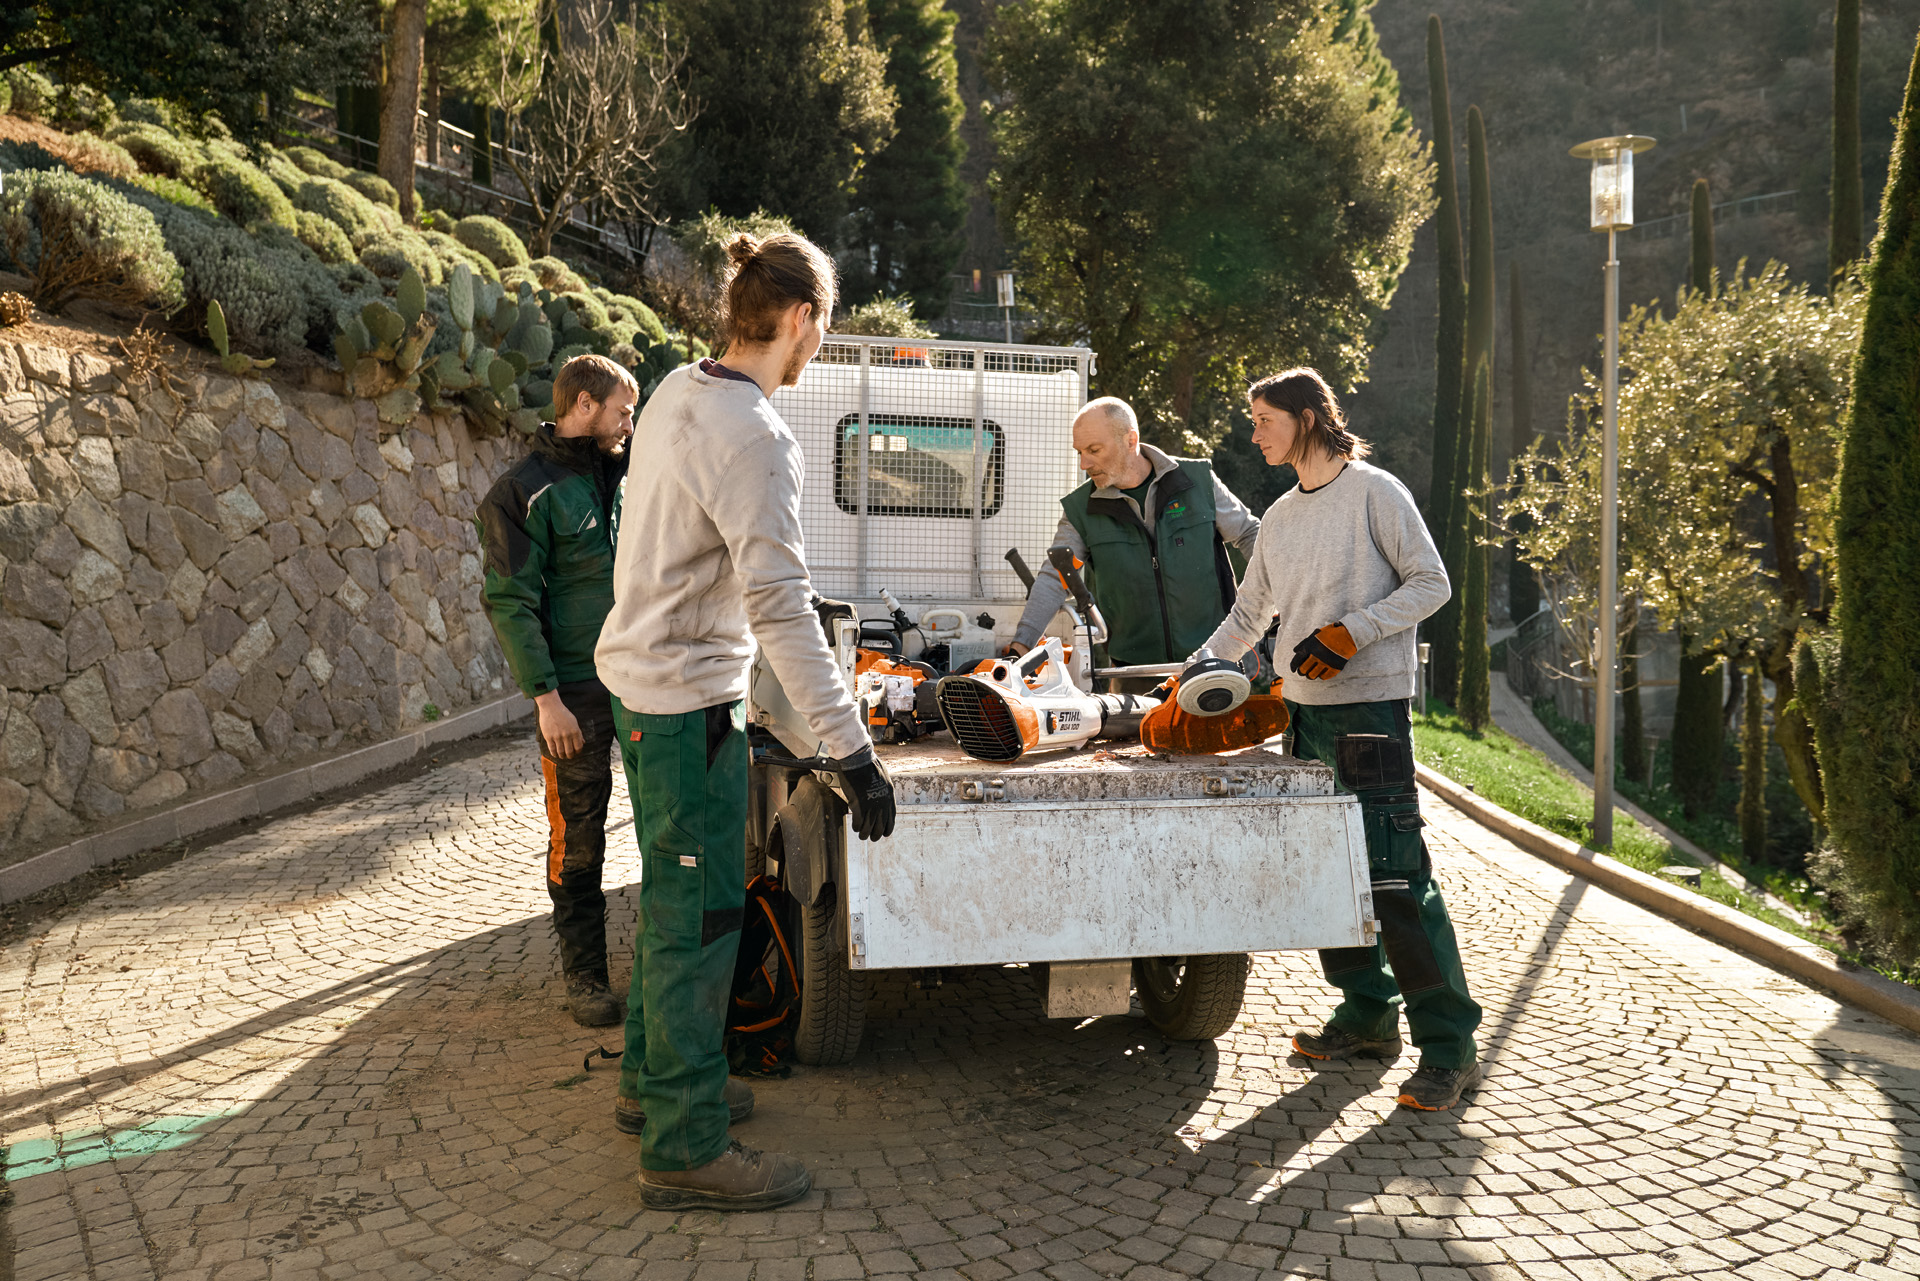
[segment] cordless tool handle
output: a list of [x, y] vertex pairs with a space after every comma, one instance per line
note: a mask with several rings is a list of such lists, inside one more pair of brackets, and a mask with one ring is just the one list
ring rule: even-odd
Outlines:
[[1005, 559], [1023, 583], [1023, 587], [1030, 592], [1035, 582], [1035, 577], [1017, 548], [1011, 548], [1006, 552]]
[[1083, 618], [1088, 617], [1093, 603], [1071, 551], [1066, 548], [1057, 546], [1049, 549], [1049, 562], [1060, 575], [1074, 601], [1076, 607]]

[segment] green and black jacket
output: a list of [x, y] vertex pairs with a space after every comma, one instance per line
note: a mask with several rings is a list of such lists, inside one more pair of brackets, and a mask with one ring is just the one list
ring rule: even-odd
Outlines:
[[569, 683], [596, 678], [594, 651], [605, 618], [612, 606], [614, 550], [627, 455], [607, 455], [588, 437], [557, 437], [553, 423], [543, 423], [535, 434], [529, 454], [497, 480], [480, 505], [474, 521], [483, 548], [485, 572], [482, 599], [517, 685], [530, 699]]

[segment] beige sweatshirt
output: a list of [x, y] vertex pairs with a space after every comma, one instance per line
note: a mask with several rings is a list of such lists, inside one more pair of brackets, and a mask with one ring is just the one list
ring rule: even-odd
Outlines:
[[594, 654], [600, 678], [628, 709], [649, 714], [686, 713], [746, 696], [755, 644], [765, 649], [774, 673], [794, 706], [834, 757], [852, 756], [871, 742], [817, 620], [802, 544], [799, 507], [805, 465], [797, 440], [756, 384], [707, 375], [691, 364], [669, 374], [652, 394], [635, 425], [614, 564], [614, 601]]

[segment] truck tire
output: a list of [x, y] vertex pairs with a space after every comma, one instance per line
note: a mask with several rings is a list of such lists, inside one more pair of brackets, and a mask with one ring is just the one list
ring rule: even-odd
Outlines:
[[[801, 1063], [821, 1066], [846, 1064], [854, 1058], [862, 1038], [868, 985], [867, 975], [848, 966], [846, 933], [840, 922], [840, 888], [832, 880], [819, 887], [811, 904], [788, 894], [787, 928], [799, 972], [794, 976], [801, 997], [793, 1038], [795, 1056]], [[801, 785], [778, 811], [767, 853], [780, 861], [783, 873], [792, 863], [807, 859], [813, 867], [835, 868], [836, 862], [830, 856], [828, 825], [840, 823], [840, 802], [811, 778]]]
[[1240, 1011], [1251, 966], [1248, 953], [1137, 959], [1133, 963], [1134, 985], [1147, 1019], [1162, 1035], [1171, 1040], [1211, 1040], [1230, 1031]]

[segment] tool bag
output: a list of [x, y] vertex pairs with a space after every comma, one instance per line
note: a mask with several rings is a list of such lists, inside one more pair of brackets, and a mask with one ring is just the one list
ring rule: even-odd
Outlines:
[[792, 1027], [798, 1015], [797, 959], [782, 920], [787, 898], [777, 879], [763, 874], [751, 879], [745, 889], [744, 918], [728, 1009], [725, 1043], [731, 1073], [743, 1076], [786, 1076], [791, 1070], [781, 1061], [792, 1051]]

